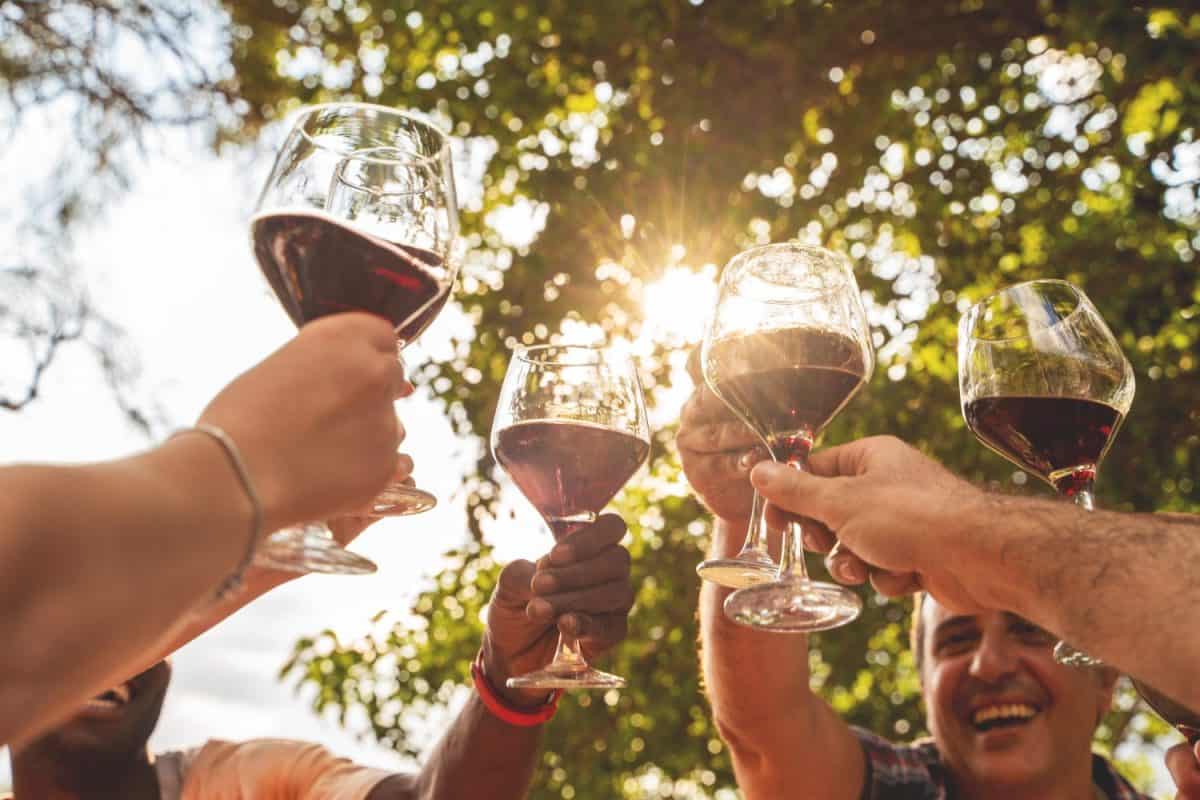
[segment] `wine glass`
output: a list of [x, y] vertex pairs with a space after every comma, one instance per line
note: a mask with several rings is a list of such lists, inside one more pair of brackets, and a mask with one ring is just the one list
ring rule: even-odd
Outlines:
[[[415, 340], [446, 303], [461, 260], [456, 198], [447, 136], [426, 119], [412, 113], [370, 104], [336, 103], [308, 108], [299, 115], [278, 154], [250, 222], [252, 245], [262, 273], [292, 320], [299, 326], [323, 316], [346, 311], [363, 311], [382, 316], [393, 324], [401, 348]], [[316, 523], [271, 534], [258, 554], [258, 563], [282, 569], [352, 574], [375, 571], [375, 564], [338, 546], [325, 526]], [[372, 502], [371, 513], [381, 516], [417, 513], [433, 507], [436, 497], [406, 484], [393, 484]]]
[[1133, 687], [1156, 714], [1175, 728], [1193, 745], [1200, 741], [1200, 714], [1179, 703], [1145, 683], [1129, 675]]
[[[590, 523], [640, 467], [649, 454], [650, 440], [642, 390], [631, 358], [603, 348], [567, 345], [544, 345], [518, 348], [511, 359], [501, 390], [491, 433], [491, 447], [496, 460], [547, 523], [556, 541], [560, 541], [582, 526]], [[575, 642], [560, 635], [553, 661], [546, 668], [507, 680], [508, 687], [542, 689], [621, 688], [625, 679], [589, 667]]]
[[[1011, 287], [989, 296], [966, 311], [960, 320], [958, 345], [960, 396], [965, 422], [981, 442], [1090, 512], [1094, 507], [1094, 483], [1098, 468], [1132, 403], [1135, 391], [1134, 373], [1119, 344], [1094, 306], [1081, 290], [1062, 280], [1036, 280]], [[1055, 648], [1055, 659], [1061, 663], [1082, 666], [1097, 666], [1101, 662], [1061, 641]]]
[[[711, 389], [761, 438], [774, 460], [802, 470], [820, 432], [869, 379], [875, 363], [867, 319], [851, 266], [845, 257], [824, 248], [796, 243], [782, 243], [753, 248], [734, 256], [722, 274], [717, 305], [702, 346], [702, 372]], [[853, 591], [835, 584], [813, 581], [807, 577], [799, 522], [786, 525], [780, 564], [769, 582], [763, 582], [762, 566], [739, 557], [740, 564], [715, 564], [715, 574], [760, 581], [736, 591], [725, 600], [724, 613], [741, 624], [775, 631], [800, 632], [823, 630], [843, 625], [858, 617], [863, 603]], [[765, 532], [762, 500], [756, 494], [747, 539], [751, 558], [761, 562]]]

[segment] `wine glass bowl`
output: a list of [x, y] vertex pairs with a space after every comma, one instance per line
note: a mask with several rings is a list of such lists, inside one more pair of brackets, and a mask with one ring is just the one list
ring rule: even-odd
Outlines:
[[[1022, 469], [1038, 477], [1087, 510], [1094, 508], [1094, 484], [1098, 469], [1131, 406], [1135, 391], [1134, 373], [1121, 348], [1094, 305], [1080, 289], [1062, 280], [1038, 280], [1015, 285], [989, 296], [967, 310], [960, 319], [958, 344], [960, 399], [967, 426], [982, 443]], [[1062, 663], [1095, 667], [1099, 662], [1060, 641], [1054, 656]]]
[[[556, 541], [568, 537], [582, 526], [595, 521], [600, 511], [644, 463], [650, 450], [650, 436], [641, 386], [631, 358], [602, 348], [568, 345], [544, 345], [518, 348], [511, 358], [500, 393], [491, 433], [491, 447], [496, 461], [545, 521]], [[621, 688], [625, 679], [589, 667], [576, 642], [560, 635], [553, 661], [543, 669], [507, 680], [510, 688], [560, 689], [579, 688]]]
[[[716, 395], [762, 440], [774, 460], [802, 470], [821, 431], [870, 378], [875, 363], [866, 315], [850, 264], [843, 256], [824, 248], [787, 242], [755, 248], [736, 255], [722, 273], [718, 302], [702, 345], [701, 366], [705, 380]], [[746, 548], [734, 558], [707, 560], [697, 569], [704, 578], [727, 585], [750, 582], [726, 599], [725, 612], [736, 621], [754, 627], [793, 632], [822, 630], [842, 625], [856, 618], [862, 608], [858, 595], [842, 586], [809, 580], [805, 573], [802, 542], [796, 522], [787, 528], [779, 568], [764, 557], [765, 525], [762, 500], [755, 494]]]
[[[329, 314], [360, 310], [383, 317], [393, 324], [400, 348], [414, 340], [445, 305], [461, 260], [456, 198], [448, 137], [421, 115], [380, 106], [360, 103], [334, 103], [306, 108], [297, 117], [277, 156], [250, 221], [251, 243], [262, 274], [297, 327]], [[269, 537], [261, 555], [264, 564], [301, 571], [354, 572], [375, 568], [368, 560], [341, 550], [325, 527], [314, 525], [279, 532]], [[371, 511], [379, 516], [418, 513], [435, 505], [435, 496], [406, 484], [392, 484], [372, 503]]]
[[1131, 683], [1142, 698], [1155, 713], [1175, 728], [1194, 746], [1200, 740], [1200, 714], [1179, 703], [1146, 683], [1130, 676]]

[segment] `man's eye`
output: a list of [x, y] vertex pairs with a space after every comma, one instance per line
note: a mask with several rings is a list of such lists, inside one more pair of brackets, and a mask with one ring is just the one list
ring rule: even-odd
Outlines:
[[1014, 631], [1022, 640], [1032, 644], [1042, 645], [1051, 643], [1057, 640], [1057, 637], [1044, 629], [1031, 623], [1025, 622], [1021, 622], [1014, 625]]
[[960, 652], [969, 648], [975, 640], [975, 635], [968, 633], [962, 633], [945, 637], [939, 641], [937, 650], [942, 653], [953, 653]]

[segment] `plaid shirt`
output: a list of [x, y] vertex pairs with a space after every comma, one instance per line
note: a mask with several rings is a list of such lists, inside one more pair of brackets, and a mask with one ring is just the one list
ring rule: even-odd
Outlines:
[[[949, 775], [932, 740], [921, 740], [912, 744], [898, 745], [859, 728], [853, 728], [865, 755], [866, 773], [860, 800], [952, 800], [953, 795]], [[1093, 754], [1092, 772], [1094, 785], [1107, 800], [1151, 800], [1149, 796], [1140, 794], [1102, 757]]]

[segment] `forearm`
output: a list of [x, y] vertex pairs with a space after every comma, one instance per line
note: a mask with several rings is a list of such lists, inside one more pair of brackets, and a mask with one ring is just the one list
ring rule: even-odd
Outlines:
[[199, 437], [183, 437], [151, 452], [119, 461], [74, 467], [11, 467], [0, 470], [0, 518], [5, 520], [0, 552], [0, 641], [0, 742], [18, 743], [71, 711], [88, 696], [122, 679], [156, 644], [160, 645], [198, 600], [209, 597], [221, 578], [236, 565], [250, 533], [250, 505], [218, 446]]
[[411, 785], [399, 781], [393, 794], [381, 795], [380, 800], [440, 800], [469, 797], [486, 797], [490, 800], [518, 800], [527, 794], [540, 748], [543, 726], [519, 727], [505, 723], [490, 713], [476, 694], [472, 694]]
[[1200, 637], [1186, 621], [1186, 609], [1200, 608], [1200, 519], [1196, 516], [1086, 512], [1066, 502], [992, 496], [965, 518], [953, 559], [963, 565], [963, 580], [977, 580], [992, 605], [1016, 612], [1052, 631], [1078, 647], [1145, 680], [1194, 708], [1200, 708], [1200, 685], [1195, 682], [1195, 665], [1200, 662]]
[[151, 649], [129, 669], [129, 675], [135, 675], [169, 656], [271, 590], [300, 576], [294, 573], [252, 567], [248, 572], [243, 589], [238, 592], [188, 615], [161, 644]]
[[[855, 780], [862, 770], [861, 752], [850, 730], [809, 688], [808, 637], [766, 633], [735, 624], [724, 615], [723, 604], [731, 590], [706, 582], [702, 585], [700, 602], [701, 658], [706, 689], [718, 729], [730, 748], [739, 783], [747, 798], [779, 797], [795, 787], [800, 777], [811, 792], [830, 798], [855, 795], [861, 783]], [[744, 537], [745, 523], [717, 522], [710, 556], [729, 557], [736, 553]]]

